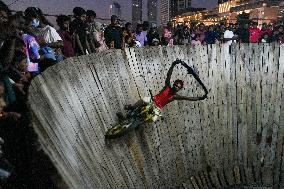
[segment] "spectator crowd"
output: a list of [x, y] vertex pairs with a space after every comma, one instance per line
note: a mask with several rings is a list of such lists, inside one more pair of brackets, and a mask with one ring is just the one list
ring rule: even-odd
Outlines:
[[[67, 58], [77, 56], [106, 51], [113, 49], [136, 48], [147, 46], [200, 45], [226, 43], [230, 44], [238, 42], [243, 43], [266, 43], [275, 42], [284, 43], [284, 36], [283, 25], [277, 24], [264, 23], [260, 29], [256, 22], [248, 22], [228, 25], [222, 24], [207, 26], [203, 24], [192, 26], [179, 25], [174, 28], [170, 21], [165, 27], [160, 30], [156, 27], [151, 27], [147, 21], [136, 25], [135, 32], [133, 26], [130, 22], [123, 24], [116, 15], [111, 16], [111, 23], [107, 26], [97, 21], [96, 14], [93, 10], [85, 10], [80, 7], [73, 8], [73, 16], [59, 15], [56, 20], [59, 29], [57, 30], [46, 18], [39, 8], [31, 7], [27, 8], [24, 12], [17, 12], [13, 14], [9, 8], [0, 0], [0, 126], [0, 135], [4, 140], [4, 151], [7, 152], [7, 159], [16, 167], [21, 164], [23, 159], [27, 158], [26, 154], [33, 154], [34, 152], [27, 150], [21, 155], [19, 152], [18, 145], [29, 149], [31, 145], [35, 145], [33, 139], [34, 135], [32, 130], [29, 125], [30, 116], [27, 110], [27, 93], [29, 85], [32, 79], [49, 67]], [[20, 170], [15, 169], [18, 174], [26, 174], [26, 166]], [[10, 142], [9, 148], [5, 148], [5, 142]], [[22, 133], [31, 133], [26, 135]]]

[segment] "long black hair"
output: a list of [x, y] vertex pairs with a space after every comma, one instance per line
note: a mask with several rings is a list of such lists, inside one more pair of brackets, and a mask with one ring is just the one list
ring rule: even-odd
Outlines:
[[40, 20], [42, 24], [47, 25], [49, 25], [53, 27], [53, 26], [47, 19], [42, 12], [43, 11], [39, 8], [35, 7], [28, 7], [25, 11], [25, 16], [27, 21], [30, 22], [32, 21], [32, 19], [36, 18]]
[[41, 9], [37, 8], [38, 9], [39, 17], [42, 23], [46, 25], [48, 25], [53, 27], [53, 26], [43, 14]]
[[60, 28], [62, 28], [64, 24], [64, 22], [68, 21], [71, 22], [71, 18], [69, 16], [63, 15], [59, 15], [56, 20], [57, 24]]

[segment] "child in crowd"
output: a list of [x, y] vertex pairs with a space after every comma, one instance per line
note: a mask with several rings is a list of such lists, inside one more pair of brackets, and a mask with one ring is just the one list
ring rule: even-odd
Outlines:
[[201, 45], [200, 36], [200, 34], [192, 34], [191, 37], [191, 43], [193, 46], [200, 45]]
[[173, 23], [169, 22], [167, 23], [167, 27], [164, 28], [163, 33], [163, 42], [164, 40], [163, 44], [169, 46], [173, 46], [174, 42], [174, 39], [172, 31], [173, 29], [172, 24]]
[[96, 30], [95, 35], [95, 40], [97, 41], [98, 45], [97, 49], [96, 47], [96, 52], [100, 52], [108, 50], [108, 48], [105, 42], [104, 33], [103, 35], [102, 28], [103, 30], [102, 25], [100, 22], [96, 22], [95, 27]]
[[262, 43], [269, 43], [269, 37], [268, 33], [264, 33], [261, 40]]

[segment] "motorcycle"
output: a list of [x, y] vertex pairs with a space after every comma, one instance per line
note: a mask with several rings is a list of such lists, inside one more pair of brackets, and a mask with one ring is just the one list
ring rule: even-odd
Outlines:
[[[161, 116], [160, 111], [156, 106], [153, 99], [153, 95], [151, 91], [149, 89], [151, 96], [150, 102], [143, 106], [138, 107], [132, 111], [130, 111], [126, 117], [126, 119], [121, 119], [111, 128], [106, 132], [105, 138], [108, 139], [114, 139], [125, 135], [139, 126], [143, 124], [148, 123], [154, 122], [155, 119], [159, 116]], [[188, 74], [189, 74], [193, 75], [196, 80], [201, 84], [207, 95], [209, 93], [208, 92], [206, 88], [198, 76], [198, 75], [194, 69], [190, 67], [184, 62], [180, 60], [176, 60], [179, 62], [188, 70]]]
[[150, 103], [147, 104], [141, 107], [137, 107], [137, 108], [129, 112], [125, 120], [120, 120], [111, 128], [106, 132], [105, 138], [108, 139], [113, 139], [121, 137], [125, 135], [139, 126], [143, 124], [149, 123], [153, 123], [153, 118], [157, 116], [161, 117], [160, 111], [157, 108], [154, 103], [152, 94], [150, 91], [152, 97]]

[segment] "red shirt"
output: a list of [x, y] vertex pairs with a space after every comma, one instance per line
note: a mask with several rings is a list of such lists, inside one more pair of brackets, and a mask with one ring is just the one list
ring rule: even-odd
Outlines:
[[253, 43], [258, 43], [261, 36], [261, 30], [258, 28], [249, 28], [250, 38], [250, 42]]
[[166, 89], [161, 92], [157, 95], [156, 94], [153, 98], [154, 102], [159, 109], [161, 109], [173, 99], [174, 95], [171, 91], [171, 87], [167, 87]]

